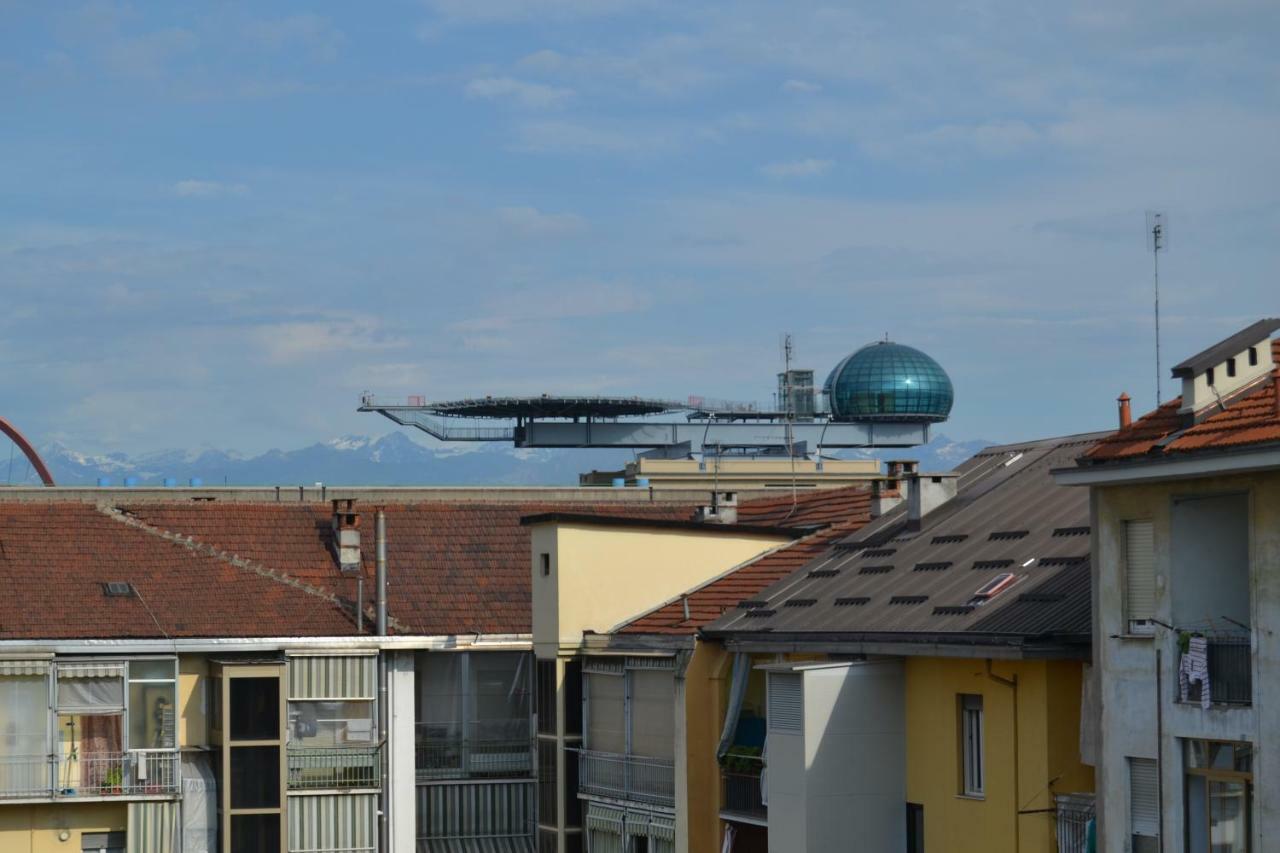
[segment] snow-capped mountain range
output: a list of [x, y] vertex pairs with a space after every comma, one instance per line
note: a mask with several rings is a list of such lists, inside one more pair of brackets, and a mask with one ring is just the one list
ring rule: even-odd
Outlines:
[[[631, 451], [524, 449], [498, 443], [442, 445], [426, 445], [397, 430], [380, 437], [346, 436], [294, 450], [272, 450], [253, 456], [218, 449], [167, 450], [131, 456], [120, 452], [96, 455], [82, 453], [57, 443], [39, 449], [59, 485], [93, 485], [102, 477], [118, 485], [127, 477], [136, 477], [140, 485], [156, 485], [171, 477], [183, 484], [196, 477], [206, 485], [294, 485], [321, 482], [332, 485], [576, 485], [579, 473], [592, 470], [617, 470], [634, 457]], [[852, 451], [850, 457], [919, 457], [923, 470], [949, 470], [989, 443], [982, 441], [958, 441], [939, 435], [926, 445], [908, 450], [878, 452]], [[7, 478], [11, 483], [38, 482], [19, 453]]]

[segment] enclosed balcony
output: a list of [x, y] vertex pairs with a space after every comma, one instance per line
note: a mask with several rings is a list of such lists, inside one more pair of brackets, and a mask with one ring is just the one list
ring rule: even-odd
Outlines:
[[580, 793], [627, 801], [670, 807], [674, 807], [674, 764], [671, 760], [656, 758], [581, 750], [579, 754], [579, 789]]
[[363, 747], [329, 747], [297, 748], [290, 746], [287, 751], [288, 763], [288, 790], [345, 789], [379, 788], [380, 784], [382, 751], [379, 745]]
[[[1204, 667], [1208, 675], [1208, 691], [1211, 705], [1247, 706], [1252, 704], [1252, 671], [1251, 638], [1249, 632], [1236, 632], [1203, 634]], [[1176, 702], [1201, 704], [1205, 684], [1192, 674], [1199, 667], [1198, 659], [1200, 644], [1196, 642], [1197, 636], [1180, 639], [1179, 671], [1187, 670], [1187, 674], [1179, 677], [1174, 686]]]

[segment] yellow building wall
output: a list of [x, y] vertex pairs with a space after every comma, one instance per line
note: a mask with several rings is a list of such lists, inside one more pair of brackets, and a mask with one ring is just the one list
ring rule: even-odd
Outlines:
[[[127, 830], [127, 804], [121, 803], [74, 803], [31, 805], [0, 805], [0, 850], [4, 853], [80, 853], [83, 834]], [[59, 837], [62, 832], [68, 833], [65, 841]]]
[[182, 656], [179, 661], [178, 692], [178, 743], [181, 748], [210, 746], [207, 715], [207, 694], [210, 689], [207, 658], [200, 656]]
[[[1081, 666], [1080, 662], [1004, 661], [988, 662], [974, 659], [906, 658], [907, 756], [907, 801], [924, 805], [926, 850], [954, 853], [1056, 853], [1052, 813], [1035, 811], [1052, 807], [1054, 793], [1093, 791], [1092, 769], [1080, 763], [1078, 749]], [[980, 798], [962, 796], [959, 697], [963, 693], [983, 696], [984, 726], [984, 795]], [[1016, 680], [1016, 689], [996, 679]]]
[[[578, 648], [585, 631], [602, 633], [770, 549], [791, 540], [777, 533], [747, 533], [593, 525], [550, 522], [533, 526], [531, 556], [534, 645], [540, 656], [554, 655], [556, 648]], [[550, 554], [552, 570], [550, 576], [542, 576], [540, 564], [542, 553]]]
[[732, 670], [732, 656], [718, 643], [698, 642], [686, 670], [685, 705], [686, 729], [686, 769], [688, 781], [687, 821], [690, 853], [709, 853], [720, 850], [720, 769], [716, 754], [727, 704], [728, 684]]

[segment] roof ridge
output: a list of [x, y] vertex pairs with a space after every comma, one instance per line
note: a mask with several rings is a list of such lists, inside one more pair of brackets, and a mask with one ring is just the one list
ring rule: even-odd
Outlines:
[[[104, 503], [94, 505], [99, 513], [115, 521], [199, 555], [209, 557], [238, 569], [249, 571], [256, 575], [296, 589], [306, 594], [323, 600], [335, 606], [344, 614], [355, 609], [336, 594], [325, 589], [308, 584], [293, 577], [256, 561], [245, 558], [188, 536], [149, 524], [121, 509]], [[388, 622], [398, 630], [408, 632], [410, 628], [389, 615]]]

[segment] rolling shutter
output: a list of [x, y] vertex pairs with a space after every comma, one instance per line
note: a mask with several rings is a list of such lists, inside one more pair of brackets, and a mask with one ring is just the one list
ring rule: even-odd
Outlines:
[[295, 700], [373, 700], [375, 695], [376, 655], [325, 656], [310, 656], [298, 655], [290, 657], [288, 666], [289, 698]]
[[783, 673], [768, 673], [768, 731], [798, 733], [802, 731], [803, 721], [802, 675]]
[[1158, 767], [1155, 759], [1129, 758], [1130, 792], [1130, 826], [1132, 835], [1156, 837], [1159, 835], [1159, 800]]
[[1154, 538], [1152, 521], [1129, 521], [1124, 524], [1125, 538], [1126, 614], [1129, 630], [1133, 629], [1136, 622], [1145, 625], [1155, 616], [1156, 602]]

